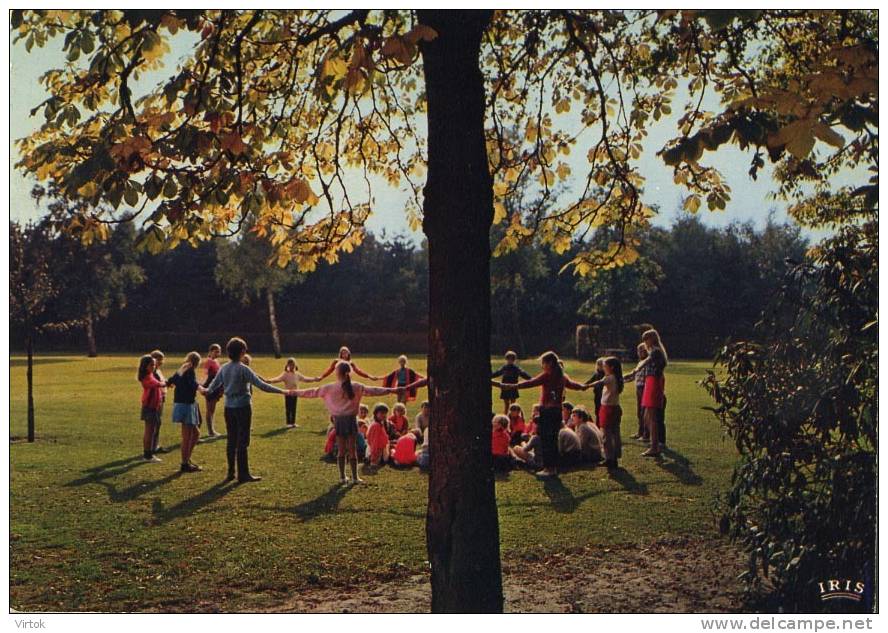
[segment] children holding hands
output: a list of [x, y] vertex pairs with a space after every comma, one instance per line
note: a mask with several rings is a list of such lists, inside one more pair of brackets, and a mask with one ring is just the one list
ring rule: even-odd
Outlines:
[[[305, 376], [299, 372], [295, 359], [291, 357], [287, 359], [283, 372], [274, 378], [268, 380], [268, 384], [282, 383], [287, 390], [297, 390], [299, 381], [306, 382], [318, 382], [322, 379], [319, 377], [309, 377]], [[296, 420], [296, 413], [298, 401], [298, 397], [294, 395], [285, 395], [285, 426], [288, 428], [294, 428], [298, 427]]]

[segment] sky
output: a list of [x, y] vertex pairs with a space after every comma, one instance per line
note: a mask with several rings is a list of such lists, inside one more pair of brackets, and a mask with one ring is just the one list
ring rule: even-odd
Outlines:
[[[759, 174], [758, 181], [747, 176], [752, 153], [742, 151], [734, 145], [725, 145], [716, 153], [707, 153], [702, 161], [719, 169], [732, 189], [732, 197], [724, 211], [710, 212], [704, 208], [697, 213], [706, 225], [720, 227], [736, 221], [749, 222], [761, 227], [772, 212], [777, 221], [787, 221], [786, 202], [773, 199], [772, 193], [777, 187], [772, 178], [769, 163]], [[28, 112], [48, 96], [39, 83], [39, 78], [47, 69], [63, 64], [60, 37], [41, 49], [35, 47], [27, 54], [22, 41], [10, 46], [10, 141], [25, 136], [39, 127], [43, 116], [31, 117]], [[672, 168], [665, 165], [656, 153], [676, 132], [675, 120], [681, 115], [683, 100], [679, 94], [673, 104], [673, 114], [650, 127], [638, 165], [646, 180], [643, 197], [645, 203], [659, 208], [661, 213], [652, 221], [659, 226], [669, 226], [677, 216], [685, 213], [681, 208], [683, 197], [688, 194], [684, 188], [674, 184]], [[378, 179], [373, 183], [374, 213], [366, 225], [375, 234], [402, 235], [416, 242], [422, 239], [422, 232], [409, 229], [404, 211], [408, 193]], [[25, 177], [14, 167], [19, 158], [15, 146], [10, 146], [10, 216], [12, 220], [26, 221], [40, 217], [45, 211], [36, 206], [29, 193], [36, 181]], [[171, 40], [172, 51], [163, 70], [143, 77], [139, 83], [144, 86], [152, 86], [169, 75], [175, 68], [177, 59], [188, 52], [195, 39], [188, 34]], [[573, 152], [569, 160], [579, 188], [584, 173], [585, 150]], [[363, 181], [355, 177], [355, 188], [364, 193]], [[818, 238], [820, 233], [808, 231], [809, 237]]]

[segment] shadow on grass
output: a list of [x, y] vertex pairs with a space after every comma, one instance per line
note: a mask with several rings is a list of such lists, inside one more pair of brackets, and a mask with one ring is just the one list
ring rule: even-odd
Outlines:
[[[112, 502], [121, 502], [130, 501], [172, 481], [182, 474], [179, 470], [173, 472], [160, 479], [144, 482], [140, 482], [124, 488], [118, 488], [111, 480], [137, 467], [148, 464], [141, 455], [138, 455], [113, 461], [86, 469], [84, 477], [67, 482], [63, 487], [76, 487], [93, 484], [102, 486], [107, 490], [109, 498]], [[170, 447], [168, 452], [173, 453], [179, 446], [178, 444]]]
[[152, 504], [152, 513], [154, 517], [154, 524], [161, 525], [169, 522], [175, 519], [191, 515], [209, 505], [217, 501], [236, 488], [237, 484], [225, 482], [219, 482], [208, 489], [194, 496], [166, 508], [159, 499], [155, 499]]
[[695, 486], [702, 485], [703, 479], [693, 470], [691, 461], [681, 454], [671, 449], [665, 448], [661, 451], [663, 456], [670, 458], [669, 462], [658, 458], [657, 463], [660, 468], [676, 477], [682, 484]]
[[614, 481], [618, 483], [631, 494], [645, 496], [649, 494], [648, 487], [646, 483], [639, 482], [631, 473], [623, 468], [618, 468], [613, 470], [608, 471], [608, 476]]
[[273, 437], [284, 434], [293, 429], [285, 426], [284, 427], [280, 427], [266, 432], [260, 435], [260, 437], [267, 438]]
[[324, 493], [312, 500], [299, 504], [291, 511], [304, 522], [315, 518], [323, 514], [329, 514], [334, 513], [337, 509], [339, 504], [350, 488], [337, 483], [333, 485]]
[[545, 479], [543, 489], [550, 501], [552, 507], [556, 512], [563, 513], [573, 513], [580, 506], [580, 500], [574, 496], [570, 489], [565, 486], [559, 477], [550, 477]]

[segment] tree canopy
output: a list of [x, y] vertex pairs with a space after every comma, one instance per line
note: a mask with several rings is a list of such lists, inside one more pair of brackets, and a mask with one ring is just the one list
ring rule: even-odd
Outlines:
[[[41, 130], [20, 142], [21, 168], [43, 180], [52, 176], [70, 194], [142, 213], [144, 245], [153, 249], [231, 232], [251, 216], [259, 233], [272, 239], [281, 266], [293, 260], [304, 271], [359, 242], [372, 203], [371, 175], [411, 188], [415, 201], [405, 212], [418, 223], [426, 158], [422, 115], [426, 107], [418, 46], [437, 37], [412, 11], [137, 10], [129, 11], [14, 11], [13, 28], [29, 48], [63, 35], [67, 63], [41, 77], [51, 96], [33, 110], [47, 119]], [[654, 212], [640, 201], [645, 178], [636, 165], [650, 123], [683, 107], [676, 136], [660, 153], [675, 168], [675, 182], [687, 188], [686, 209], [725, 209], [731, 187], [704, 161], [705, 153], [730, 142], [751, 150], [750, 173], [754, 178], [768, 157], [774, 164], [781, 194], [797, 200], [796, 212], [804, 216], [809, 201], [842, 196], [853, 204], [872, 204], [878, 177], [842, 192], [830, 192], [830, 179], [839, 171], [875, 165], [877, 149], [877, 44], [875, 11], [736, 10], [737, 11], [495, 11], [483, 38], [480, 62], [486, 86], [486, 139], [496, 201], [494, 221], [506, 227], [498, 250], [514, 248], [534, 232], [556, 249], [566, 252], [573, 236], [604, 225], [617, 228], [613, 241], [574, 257], [578, 273], [635, 260], [636, 232]], [[173, 39], [186, 30], [200, 39], [192, 54], [163, 81], [143, 95], [133, 95], [132, 80], [161, 66]], [[509, 213], [505, 203], [528, 174], [536, 184], [537, 203], [530, 214]], [[78, 213], [76, 229], [101, 233], [106, 212]], [[356, 192], [350, 172], [361, 174], [365, 190]], [[582, 174], [569, 155], [586, 155]], [[557, 195], [559, 181], [572, 184], [569, 195]], [[721, 97], [716, 109], [703, 109], [713, 94]]]

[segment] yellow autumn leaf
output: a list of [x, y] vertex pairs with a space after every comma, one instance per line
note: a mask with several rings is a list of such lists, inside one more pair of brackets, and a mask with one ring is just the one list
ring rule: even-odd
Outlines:
[[329, 57], [323, 62], [322, 73], [322, 77], [330, 77], [336, 80], [344, 78], [348, 71], [348, 66], [345, 61], [337, 57]]
[[94, 181], [90, 181], [82, 186], [77, 190], [78, 194], [86, 198], [92, 198], [96, 194], [97, 190], [97, 185]]
[[504, 204], [500, 202], [494, 202], [494, 213], [493, 224], [495, 225], [499, 224], [506, 219], [507, 215], [507, 210]]
[[694, 194], [687, 197], [684, 202], [683, 207], [686, 210], [692, 213], [695, 213], [699, 210], [701, 203], [700, 197]]

